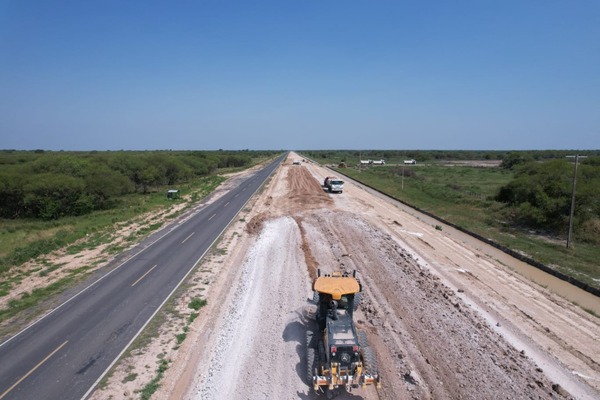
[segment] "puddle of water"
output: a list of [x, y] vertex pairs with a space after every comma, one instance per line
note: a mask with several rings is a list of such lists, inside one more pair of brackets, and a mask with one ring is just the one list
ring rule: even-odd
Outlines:
[[[596, 315], [600, 315], [600, 298], [588, 292], [561, 279], [547, 273], [527, 263], [521, 261], [469, 235], [455, 229], [449, 226], [444, 225], [443, 231], [487, 255], [491, 258], [498, 261], [519, 274], [567, 300], [577, 304], [582, 308], [586, 310], [593, 311]], [[440, 222], [425, 215], [419, 214], [420, 219], [426, 221], [430, 218], [431, 222], [440, 225]], [[417, 211], [410, 209], [413, 214]]]
[[460, 235], [461, 240], [477, 249], [487, 255], [491, 258], [500, 262], [520, 275], [536, 283], [550, 291], [557, 294], [563, 298], [577, 304], [584, 309], [592, 311], [597, 315], [600, 315], [600, 298], [572, 284], [543, 271], [527, 263], [521, 261], [511, 256], [464, 233], [449, 227], [444, 226], [444, 231], [456, 237], [455, 235]]
[[423, 235], [423, 233], [417, 232], [413, 232], [401, 229], [399, 231], [407, 234], [419, 237], [422, 237]]

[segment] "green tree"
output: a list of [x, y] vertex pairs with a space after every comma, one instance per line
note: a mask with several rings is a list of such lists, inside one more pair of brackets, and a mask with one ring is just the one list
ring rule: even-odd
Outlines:
[[[499, 190], [496, 199], [509, 205], [511, 213], [515, 222], [531, 227], [551, 230], [557, 233], [563, 232], [570, 213], [572, 190], [573, 164], [565, 159], [556, 159], [543, 162], [530, 162], [516, 167], [515, 178]], [[600, 220], [600, 201], [598, 197], [600, 190], [600, 166], [582, 164], [578, 170], [577, 191], [574, 215], [574, 223], [575, 229], [595, 229], [598, 225], [595, 221]]]
[[516, 166], [524, 164], [529, 162], [533, 160], [531, 154], [524, 152], [510, 152], [502, 158], [501, 167], [505, 169], [512, 169]]
[[80, 156], [73, 155], [51, 154], [46, 154], [46, 155], [37, 159], [32, 163], [31, 167], [34, 173], [51, 173], [67, 175], [77, 177], [83, 177], [89, 173], [90, 165], [89, 160]]
[[28, 216], [36, 217], [47, 220], [56, 219], [63, 216], [76, 214], [76, 202], [84, 192], [84, 183], [82, 179], [64, 175], [47, 173], [37, 175], [30, 180], [24, 187], [25, 194], [23, 199], [25, 212]]
[[109, 166], [114, 169], [120, 172], [125, 176], [129, 178], [134, 185], [136, 189], [145, 192], [147, 187], [148, 179], [144, 171], [148, 168], [148, 162], [139, 155], [135, 154], [121, 153], [111, 159]]
[[[91, 201], [92, 209], [106, 209], [114, 205], [118, 197], [135, 191], [134, 184], [125, 176], [121, 173], [117, 171], [109, 169], [106, 165], [101, 165], [84, 178], [86, 198]], [[83, 202], [84, 198], [79, 200]]]
[[3, 171], [0, 175], [0, 217], [5, 218], [17, 218], [24, 214], [24, 189], [25, 177], [23, 174], [12, 171]]

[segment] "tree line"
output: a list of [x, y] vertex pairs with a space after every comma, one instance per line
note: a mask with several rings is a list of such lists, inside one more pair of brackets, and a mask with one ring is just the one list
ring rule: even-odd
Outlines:
[[[318, 159], [326, 159], [336, 163], [351, 161], [372, 159], [374, 160], [383, 159], [390, 163], [399, 163], [406, 159], [414, 159], [421, 162], [460, 160], [503, 160], [507, 159], [507, 164], [510, 160], [519, 162], [519, 159], [530, 161], [535, 160], [540, 161], [561, 158], [577, 152], [570, 150], [542, 150], [520, 151], [496, 150], [306, 150], [299, 152], [311, 158]], [[578, 153], [582, 155], [600, 157], [600, 150], [589, 150]]]
[[164, 151], [142, 152], [125, 151], [111, 152], [75, 152], [15, 151], [0, 151], [0, 218], [14, 219], [19, 218], [33, 218], [51, 220], [66, 216], [74, 216], [86, 214], [96, 210], [107, 209], [117, 205], [120, 196], [135, 193], [146, 193], [161, 187], [179, 184], [214, 173], [220, 168], [247, 167], [251, 165], [253, 158], [272, 155], [276, 152], [234, 151]]

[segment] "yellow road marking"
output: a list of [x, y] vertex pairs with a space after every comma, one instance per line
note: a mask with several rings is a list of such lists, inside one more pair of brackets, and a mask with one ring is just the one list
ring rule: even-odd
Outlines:
[[58, 351], [68, 343], [68, 339], [48, 355], [41, 361], [32, 369], [25, 375], [3, 393], [0, 395], [0, 399], [4, 398], [4, 397], [29, 376]]
[[189, 236], [184, 239], [181, 243], [182, 244], [184, 243], [196, 233], [194, 232], [192, 232]]
[[134, 286], [139, 282], [155, 268], [156, 268], [157, 265], [155, 265], [131, 285], [132, 288]]

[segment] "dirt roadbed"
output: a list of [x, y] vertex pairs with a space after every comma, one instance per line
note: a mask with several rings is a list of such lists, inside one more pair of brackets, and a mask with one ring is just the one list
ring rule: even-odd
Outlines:
[[[376, 352], [383, 385], [379, 391], [372, 387], [336, 394], [338, 399], [472, 399], [495, 398], [526, 399], [569, 398], [587, 399], [600, 398], [600, 319], [524, 278], [488, 254], [443, 232], [355, 185], [347, 183], [343, 194], [327, 194], [320, 185], [328, 171], [311, 163], [291, 164], [298, 156], [292, 153], [257, 197], [225, 233], [220, 246], [224, 250], [203, 261], [191, 279], [189, 293], [183, 295], [181, 304], [200, 293], [208, 302], [188, 328], [186, 340], [179, 346], [174, 345], [173, 328], [164, 327], [163, 335], [121, 363], [102, 390], [97, 390], [93, 398], [136, 398], [140, 385], [153, 376], [157, 360], [169, 360], [154, 399], [317, 399], [306, 379], [305, 332], [311, 325], [311, 279], [318, 267], [324, 272], [356, 270], [364, 289], [363, 301], [355, 317], [359, 328], [367, 331], [369, 342]], [[138, 379], [126, 380], [134, 371]]]

